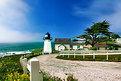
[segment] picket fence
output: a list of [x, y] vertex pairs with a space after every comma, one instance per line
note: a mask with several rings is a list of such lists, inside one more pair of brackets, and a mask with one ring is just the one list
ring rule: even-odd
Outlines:
[[110, 53], [106, 52], [108, 53], [98, 53], [86, 54], [74, 54], [76, 53], [72, 54], [60, 54], [60, 56], [64, 56], [62, 57], [67, 56], [68, 56], [69, 59], [69, 56], [74, 56], [75, 59], [76, 57], [77, 56], [83, 56], [83, 59], [85, 59], [85, 56], [92, 55], [94, 60], [95, 58], [95, 56], [98, 55], [106, 55], [106, 59], [107, 61], [109, 57], [107, 56], [112, 55], [120, 55], [121, 53]]

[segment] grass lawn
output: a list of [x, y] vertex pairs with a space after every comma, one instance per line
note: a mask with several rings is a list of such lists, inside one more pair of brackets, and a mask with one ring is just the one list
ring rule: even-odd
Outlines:
[[67, 55], [63, 56], [65, 57], [61, 56], [58, 56], [55, 58], [67, 60], [72, 60], [85, 61], [98, 61], [111, 62], [121, 62], [121, 55], [110, 55], [108, 56], [108, 60], [106, 60], [106, 55], [96, 55], [94, 60], [92, 55], [85, 56], [85, 58], [84, 60], [82, 55], [78, 56], [77, 55], [74, 59], [74, 56], [70, 55], [72, 56], [69, 56], [69, 59]]

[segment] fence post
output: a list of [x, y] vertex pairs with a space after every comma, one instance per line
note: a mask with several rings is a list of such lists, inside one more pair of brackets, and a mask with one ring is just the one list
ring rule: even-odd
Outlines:
[[74, 59], [75, 57], [75, 52], [74, 54]]
[[83, 53], [83, 59], [85, 59], [85, 55]]
[[68, 57], [69, 59], [69, 55], [68, 53]]
[[22, 58], [24, 57], [20, 58], [20, 61], [22, 65], [24, 74], [27, 74], [27, 58]]
[[64, 53], [63, 56], [64, 58]]
[[40, 70], [39, 61], [36, 59], [31, 59], [30, 62], [31, 69], [30, 70], [30, 81], [43, 81], [43, 76], [41, 72], [40, 74]]
[[93, 59], [95, 59], [95, 53], [93, 53]]
[[107, 54], [106, 60], [108, 60], [108, 51]]

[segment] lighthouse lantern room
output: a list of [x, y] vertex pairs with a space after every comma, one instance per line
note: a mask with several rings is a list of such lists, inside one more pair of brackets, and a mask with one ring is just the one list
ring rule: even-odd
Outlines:
[[48, 54], [52, 53], [51, 41], [52, 39], [49, 33], [47, 32], [45, 35], [44, 39], [43, 37], [44, 43], [44, 53], [50, 53]]

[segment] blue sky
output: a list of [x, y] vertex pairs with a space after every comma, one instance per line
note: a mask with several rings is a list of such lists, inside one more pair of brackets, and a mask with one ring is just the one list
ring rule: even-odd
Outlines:
[[[31, 23], [32, 27], [33, 25], [32, 30], [33, 28], [32, 32], [39, 32], [46, 33], [47, 31], [51, 33], [53, 37], [73, 37], [82, 33], [85, 28], [82, 26], [86, 26], [84, 25], [87, 24], [87, 22], [90, 22], [90, 20], [87, 20], [87, 18], [82, 19], [75, 15], [75, 9], [72, 9], [77, 5], [79, 4], [77, 3], [83, 3], [79, 6], [84, 8], [89, 5], [85, 4], [85, 5], [83, 4], [88, 2], [90, 1], [81, 0], [83, 1], [76, 0], [78, 1], [72, 0], [37, 0], [37, 2], [34, 1], [29, 3], [29, 4], [33, 5], [34, 10], [33, 11], [30, 16]], [[35, 29], [38, 28], [38, 30]], [[86, 23], [84, 22], [86, 21]], [[36, 15], [33, 15], [34, 14]], [[35, 27], [37, 28], [34, 28]]]
[[42, 38], [46, 32], [50, 32], [53, 38], [61, 38], [59, 37], [65, 38], [69, 38], [77, 36], [84, 33], [84, 29], [90, 27], [92, 24], [92, 22], [97, 22], [105, 20], [109, 21], [110, 25], [111, 23], [110, 31], [121, 34], [120, 33], [121, 27], [121, 0], [11, 0], [0, 0], [0, 42], [23, 42], [42, 41]]

